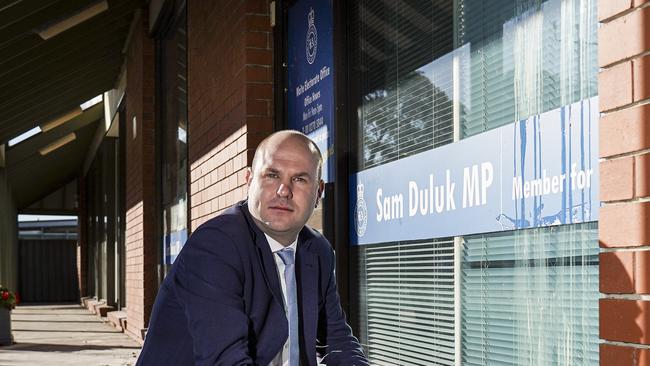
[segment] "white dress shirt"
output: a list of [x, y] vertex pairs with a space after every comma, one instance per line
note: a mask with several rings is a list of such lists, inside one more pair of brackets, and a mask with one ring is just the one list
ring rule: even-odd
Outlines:
[[[265, 233], [265, 236], [269, 244], [274, 257], [281, 286], [285, 308], [286, 313], [287, 294], [286, 293], [286, 284], [284, 274], [285, 264], [277, 253], [285, 247]], [[282, 349], [271, 362], [268, 366], [289, 366], [289, 351], [290, 343], [288, 337]], [[297, 239], [292, 243], [288, 247], [293, 249], [295, 254], [297, 247]]]

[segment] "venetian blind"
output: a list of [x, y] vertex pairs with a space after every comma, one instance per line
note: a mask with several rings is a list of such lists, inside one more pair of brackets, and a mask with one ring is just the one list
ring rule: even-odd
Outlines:
[[359, 146], [358, 171], [403, 158], [453, 141], [452, 86], [452, 58], [447, 54], [453, 50], [453, 24], [452, 1], [410, 1], [390, 2], [361, 0], [355, 8], [353, 36], [358, 47], [354, 47], [352, 65], [354, 73], [353, 93], [358, 101], [357, 112], [359, 120], [358, 140]]
[[[357, 101], [357, 170], [363, 170], [426, 151], [453, 141], [452, 85], [453, 1], [402, 1], [396, 2], [364, 0], [354, 4], [352, 15], [352, 38], [356, 46], [351, 49], [353, 78], [352, 95]], [[359, 303], [353, 305], [361, 326], [360, 340], [368, 350], [370, 362], [374, 365], [454, 365], [454, 249], [452, 240], [429, 240], [415, 242], [383, 243], [357, 247], [357, 280], [360, 286]]]
[[461, 90], [461, 136], [466, 137], [596, 95], [597, 91], [597, 0], [496, 0], [492, 1], [472, 0], [457, 0], [457, 43], [469, 48], [469, 55], [461, 69], [460, 80]]
[[363, 266], [360, 280], [365, 293], [363, 308], [366, 325], [364, 330], [365, 342], [368, 348], [371, 365], [454, 365], [454, 255], [453, 240], [428, 241], [369, 245], [362, 248]]
[[598, 365], [598, 300], [599, 296], [598, 277], [598, 254], [597, 223], [590, 223], [467, 237], [464, 241], [462, 263], [462, 304], [461, 308], [462, 338], [462, 365]]

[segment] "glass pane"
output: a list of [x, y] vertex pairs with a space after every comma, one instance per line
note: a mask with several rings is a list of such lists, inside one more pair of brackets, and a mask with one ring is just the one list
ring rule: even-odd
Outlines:
[[[350, 59], [352, 104], [357, 116], [351, 129], [353, 143], [352, 172], [358, 172], [454, 142], [454, 124], [461, 139], [597, 95], [597, 0], [481, 0], [413, 1], [379, 2], [364, 0], [351, 5]], [[453, 240], [447, 239], [402, 243], [382, 243], [352, 248], [353, 285], [358, 285], [358, 298], [352, 304], [357, 328], [373, 364], [399, 365], [455, 363], [484, 365], [491, 364], [594, 364], [598, 362], [598, 249], [595, 223], [554, 228], [467, 237], [463, 252], [461, 293], [462, 327], [462, 360], [454, 360], [454, 308], [444, 301], [454, 298], [453, 263]], [[449, 265], [451, 279], [428, 275], [428, 271]], [[426, 247], [431, 253], [411, 260], [410, 252]], [[447, 263], [434, 253], [447, 250], [452, 253]]]
[[452, 59], [449, 54], [453, 49], [453, 4], [450, 0], [425, 2], [419, 1], [381, 2], [366, 0], [358, 3], [354, 8], [353, 35], [352, 64], [356, 75], [353, 91], [358, 117], [358, 146], [357, 171], [402, 158], [451, 142], [453, 138], [452, 85]]
[[160, 43], [161, 74], [161, 80], [160, 84], [162, 101], [161, 114], [162, 146], [161, 176], [163, 245], [163, 262], [165, 266], [172, 264], [184, 244], [188, 234], [187, 205], [187, 171], [188, 167], [187, 152], [187, 52], [186, 17], [183, 12], [175, 26]]
[[469, 59], [463, 60], [464, 64], [460, 69], [461, 101], [461, 136], [466, 137], [597, 95], [597, 0], [496, 0], [488, 2], [481, 0], [457, 0], [457, 40], [460, 46], [469, 47]]
[[[382, 2], [363, 0], [353, 5], [351, 64], [355, 75], [352, 87], [352, 95], [358, 118], [352, 132], [357, 142], [354, 153], [353, 170], [359, 171], [417, 154], [453, 141], [453, 4], [452, 0]], [[354, 280], [360, 286], [358, 299], [353, 305], [360, 330], [360, 341], [367, 347], [372, 365], [454, 365], [454, 248], [452, 239], [431, 240], [415, 242], [383, 243], [353, 248]]]
[[454, 365], [454, 249], [453, 240], [449, 239], [361, 246], [358, 250], [356, 276], [360, 283], [360, 300], [357, 311], [364, 318], [360, 338], [367, 347], [371, 363], [378, 365]]
[[470, 365], [597, 365], [599, 360], [598, 307], [599, 292], [598, 277], [598, 236], [596, 223], [589, 223], [466, 237], [463, 247], [461, 286], [462, 364]]

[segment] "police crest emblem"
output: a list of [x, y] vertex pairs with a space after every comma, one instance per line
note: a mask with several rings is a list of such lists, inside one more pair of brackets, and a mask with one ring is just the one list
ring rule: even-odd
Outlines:
[[368, 214], [366, 204], [363, 196], [364, 190], [364, 184], [357, 184], [357, 199], [355, 208], [354, 213], [354, 220], [356, 232], [359, 237], [363, 237], [366, 231], [367, 225]]
[[315, 11], [311, 7], [308, 14], [308, 28], [306, 38], [306, 55], [308, 64], [313, 64], [315, 60], [316, 56], [317, 49], [318, 43], [317, 30], [315, 24]]

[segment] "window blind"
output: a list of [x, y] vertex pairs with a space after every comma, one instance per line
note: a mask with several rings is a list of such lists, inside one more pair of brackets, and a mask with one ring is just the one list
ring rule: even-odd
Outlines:
[[[452, 87], [453, 1], [426, 1], [409, 0], [396, 2], [363, 0], [353, 5], [351, 38], [356, 45], [351, 48], [351, 66], [355, 75], [351, 93], [356, 102], [358, 121], [355, 132], [357, 137], [356, 170], [362, 170], [407, 157], [452, 142], [453, 138]], [[356, 259], [356, 281], [359, 285], [358, 303], [353, 304], [360, 329], [360, 339], [368, 350], [371, 365], [454, 365], [454, 253], [453, 240], [429, 240], [414, 242], [383, 243], [353, 248]]]
[[[361, 171], [453, 142], [453, 95], [459, 95], [460, 137], [467, 137], [593, 96], [597, 91], [596, 34], [596, 0], [493, 0], [398, 1], [394, 2], [364, 0], [351, 4], [350, 93], [358, 117], [353, 129], [353, 171]], [[594, 250], [595, 224], [467, 237], [462, 257], [461, 328], [462, 363], [471, 365], [590, 364], [598, 363], [597, 308], [598, 289], [597, 243]], [[454, 365], [453, 246], [451, 239], [414, 242], [384, 243], [352, 248], [354, 281], [360, 291], [352, 305], [360, 330], [360, 339], [368, 349], [372, 365]], [[454, 57], [458, 62], [458, 80], [454, 83]], [[449, 277], [428, 272], [445, 268]], [[434, 253], [450, 252], [449, 258]]]
[[452, 58], [448, 54], [453, 50], [453, 4], [450, 0], [429, 2], [415, 1], [386, 2], [365, 0], [355, 6], [353, 14], [353, 38], [357, 45], [352, 51], [352, 67], [359, 77], [354, 84], [353, 90], [358, 100], [358, 170], [362, 170], [412, 155], [453, 141], [452, 88]]
[[362, 309], [366, 323], [364, 331], [364, 342], [368, 348], [370, 361], [374, 365], [454, 365], [454, 253], [453, 240], [438, 240], [401, 243], [389, 243], [361, 247], [362, 266], [359, 280], [363, 283]]
[[467, 98], [461, 101], [461, 137], [466, 137], [557, 108], [596, 95], [597, 91], [597, 0], [527, 0], [523, 1], [505, 0], [484, 1], [478, 0], [458, 0], [456, 15], [457, 21], [456, 31], [458, 45], [469, 47], [469, 60], [463, 61], [469, 66], [461, 68], [460, 85]]
[[470, 365], [597, 365], [599, 361], [598, 352], [598, 300], [599, 296], [598, 279], [598, 244], [596, 223], [589, 223], [466, 237], [463, 246], [461, 284], [462, 364]]

